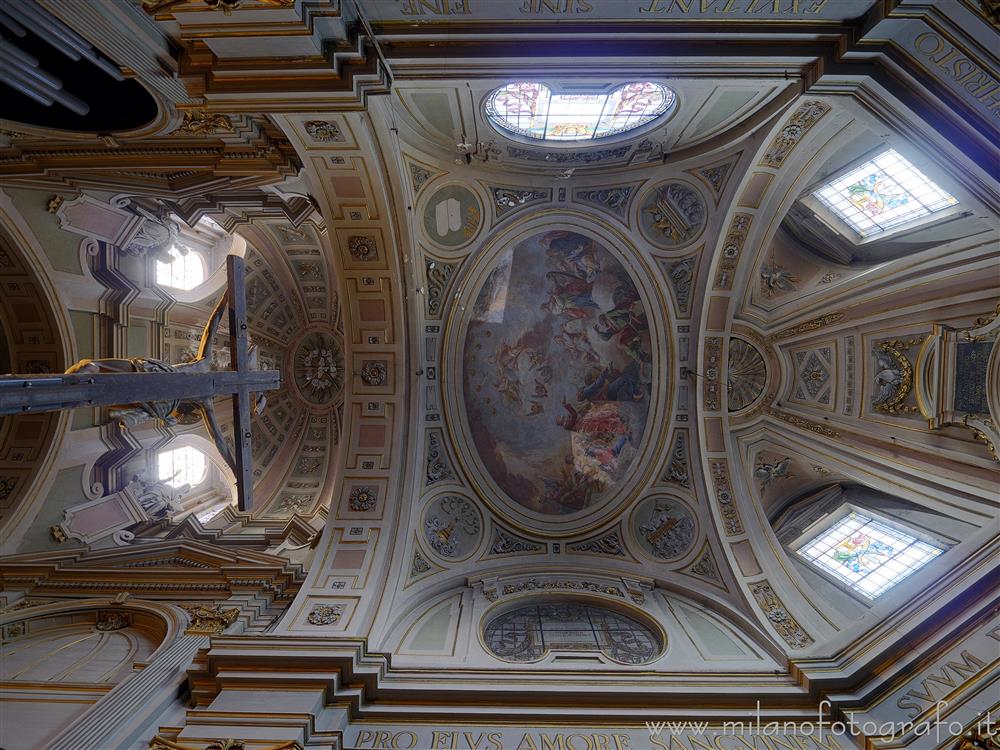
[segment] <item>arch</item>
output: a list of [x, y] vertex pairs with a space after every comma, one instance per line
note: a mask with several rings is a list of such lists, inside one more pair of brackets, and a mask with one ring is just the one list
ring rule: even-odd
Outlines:
[[3, 634], [0, 663], [6, 687], [4, 700], [9, 710], [15, 706], [18, 718], [15, 733], [8, 738], [0, 726], [0, 742], [7, 748], [38, 747], [56, 736], [107, 695], [114, 686], [123, 684], [138, 675], [133, 666], [151, 663], [171, 645], [184, 627], [183, 613], [169, 605], [132, 600], [120, 605], [103, 598], [33, 606], [0, 615], [0, 630]]
[[[4, 217], [0, 230], [0, 268], [4, 281], [4, 293], [0, 297], [0, 325], [10, 371], [16, 373], [63, 372], [73, 353], [73, 338], [70, 332], [65, 305], [60, 300], [52, 282], [51, 270], [25, 228], [14, 225], [12, 221], [16, 214]], [[34, 514], [31, 501], [45, 497], [43, 489], [52, 479], [58, 452], [56, 448], [70, 420], [69, 412], [58, 413], [24, 414], [0, 418], [0, 456], [17, 457], [22, 460], [0, 459], [0, 524], [6, 542], [16, 544], [19, 538], [13, 524], [30, 523]]]

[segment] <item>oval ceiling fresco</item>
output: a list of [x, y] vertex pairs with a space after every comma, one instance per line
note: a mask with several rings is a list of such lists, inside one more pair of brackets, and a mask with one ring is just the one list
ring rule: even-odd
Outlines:
[[603, 503], [624, 483], [637, 456], [647, 424], [652, 390], [652, 357], [646, 313], [635, 283], [621, 262], [597, 241], [576, 232], [560, 230], [536, 233], [501, 250], [475, 296], [464, 337], [463, 389], [469, 429], [482, 464], [495, 482], [516, 504], [541, 515], [562, 516], [578, 513]]

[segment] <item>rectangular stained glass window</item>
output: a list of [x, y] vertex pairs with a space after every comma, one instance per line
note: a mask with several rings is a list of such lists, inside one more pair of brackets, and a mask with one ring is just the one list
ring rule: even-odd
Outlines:
[[797, 553], [819, 568], [831, 574], [868, 598], [872, 600], [939, 555], [943, 550], [920, 540], [898, 528], [856, 512], [852, 512], [797, 549]]
[[821, 187], [812, 194], [862, 237], [869, 237], [902, 225], [958, 203], [957, 199], [939, 187], [894, 150], [890, 149]]

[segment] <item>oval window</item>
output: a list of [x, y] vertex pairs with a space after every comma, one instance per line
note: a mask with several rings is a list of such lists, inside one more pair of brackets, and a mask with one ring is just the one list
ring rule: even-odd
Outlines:
[[552, 649], [580, 652], [600, 652], [616, 662], [627, 664], [643, 664], [655, 660], [662, 651], [661, 639], [648, 627], [637, 620], [603, 607], [575, 602], [557, 602], [524, 606], [505, 612], [493, 618], [485, 627], [484, 641], [488, 649], [501, 660], [516, 662], [530, 662], [539, 660]]
[[655, 82], [643, 81], [624, 84], [607, 93], [553, 93], [545, 84], [533, 82], [512, 82], [493, 91], [487, 99], [485, 113], [494, 126], [504, 131], [535, 140], [566, 141], [596, 140], [626, 132], [647, 124], [669, 110], [674, 105], [675, 95], [671, 90]]

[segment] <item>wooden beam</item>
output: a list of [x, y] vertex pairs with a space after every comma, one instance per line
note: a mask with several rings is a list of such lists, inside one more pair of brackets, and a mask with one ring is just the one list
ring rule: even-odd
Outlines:
[[243, 372], [221, 371], [198, 373], [178, 373], [158, 372], [98, 374], [0, 375], [0, 416], [29, 412], [36, 413], [81, 407], [113, 406], [162, 400], [196, 400], [236, 394], [243, 389], [251, 393], [277, 389], [281, 384], [281, 373], [276, 370]]
[[[233, 401], [234, 431], [234, 452], [238, 507], [242, 511], [252, 510], [253, 473], [252, 468], [251, 389], [242, 385], [234, 394]], [[249, 349], [245, 291], [245, 263], [242, 257], [229, 255], [227, 259], [229, 328], [230, 338], [231, 369], [240, 373], [249, 372]]]

